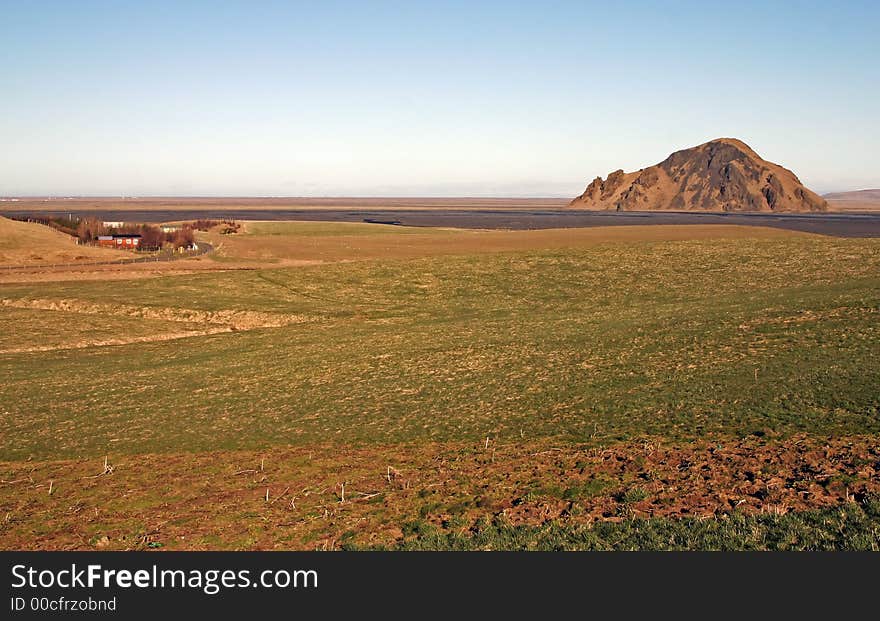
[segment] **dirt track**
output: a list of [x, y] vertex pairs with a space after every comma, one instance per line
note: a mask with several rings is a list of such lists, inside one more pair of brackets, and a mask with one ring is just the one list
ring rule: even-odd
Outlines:
[[127, 265], [164, 263], [194, 258], [213, 252], [213, 246], [206, 242], [200, 242], [198, 251], [182, 254], [174, 254], [174, 253], [139, 256], [132, 258], [123, 258], [116, 260], [88, 261], [75, 261], [13, 265], [0, 265], [0, 271], [11, 272], [16, 272], [51, 269], [56, 270], [89, 268], [100, 266], [123, 266]]

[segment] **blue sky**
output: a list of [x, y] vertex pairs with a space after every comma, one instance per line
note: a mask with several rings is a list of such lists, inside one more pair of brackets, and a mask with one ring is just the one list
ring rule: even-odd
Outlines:
[[656, 163], [673, 151], [725, 135], [742, 138], [765, 158], [785, 165], [817, 192], [880, 187], [880, 35], [880, 2], [455, 2], [0, 2], [0, 195], [306, 195], [569, 196], [580, 193], [591, 178], [621, 168], [632, 170]]

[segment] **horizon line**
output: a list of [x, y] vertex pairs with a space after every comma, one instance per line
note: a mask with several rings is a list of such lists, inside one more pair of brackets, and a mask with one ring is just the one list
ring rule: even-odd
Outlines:
[[[435, 200], [561, 200], [577, 198], [576, 196], [562, 195], [451, 195], [388, 194], [374, 195], [365, 194], [313, 195], [294, 195], [198, 194], [159, 194], [137, 195], [111, 194], [11, 194], [9, 195], [0, 195], [0, 201], [23, 200], [83, 200], [96, 199], [105, 200], [110, 199], [127, 200], [174, 199], [261, 199], [284, 200], [348, 200], [365, 199], [376, 200], [380, 199]], [[880, 188], [867, 187], [848, 190], [835, 190], [821, 193], [820, 196], [825, 197], [832, 194], [853, 193], [880, 190]]]
[[539, 200], [554, 199], [563, 200], [570, 197], [566, 195], [487, 195], [483, 196], [467, 195], [351, 195], [256, 195], [166, 194], [134, 195], [107, 194], [71, 195], [34, 195], [0, 195], [0, 200], [18, 199], [23, 200], [62, 200], [107, 199], [139, 200], [177, 198], [188, 199], [273, 199], [280, 200], [295, 199], [299, 200], [306, 199], [332, 200], [337, 199], [435, 199], [504, 200]]

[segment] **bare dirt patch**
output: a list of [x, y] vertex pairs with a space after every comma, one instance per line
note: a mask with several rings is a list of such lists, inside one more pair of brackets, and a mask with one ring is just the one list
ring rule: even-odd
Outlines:
[[16, 347], [0, 350], [0, 354], [12, 354], [41, 352], [88, 348], [95, 347], [126, 345], [141, 343], [161, 342], [171, 340], [231, 332], [232, 328], [213, 328], [205, 330], [195, 330], [184, 332], [165, 332], [148, 336], [124, 337], [105, 339], [95, 339], [75, 340], [67, 342], [62, 345], [47, 345]]
[[1, 298], [0, 305], [16, 308], [27, 308], [45, 310], [57, 310], [89, 314], [116, 315], [192, 323], [218, 324], [240, 330], [268, 327], [278, 327], [295, 323], [304, 323], [314, 319], [310, 317], [299, 315], [286, 315], [244, 310], [229, 310], [207, 311], [183, 308], [144, 307], [113, 304], [103, 304], [67, 299], [15, 299]]
[[32, 352], [165, 341], [196, 336], [203, 336], [227, 332], [265, 328], [273, 328], [319, 320], [317, 317], [242, 310], [229, 310], [207, 311], [183, 308], [147, 307], [117, 304], [102, 304], [73, 299], [18, 299], [0, 298], [0, 307], [105, 316], [135, 318], [187, 324], [190, 329], [183, 331], [163, 331], [148, 335], [72, 340], [60, 345], [32, 345], [3, 349], [0, 354]]

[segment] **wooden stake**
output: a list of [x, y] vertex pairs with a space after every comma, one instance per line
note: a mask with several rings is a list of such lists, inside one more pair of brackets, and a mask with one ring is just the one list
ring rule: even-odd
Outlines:
[[109, 464], [108, 457], [109, 456], [105, 456], [104, 463], [104, 468], [102, 472], [96, 475], [84, 477], [82, 478], [97, 478], [105, 475], [112, 474], [114, 470], [113, 466]]
[[275, 502], [279, 500], [283, 497], [289, 492], [290, 488], [289, 485], [281, 494], [272, 499], [272, 501], [268, 504], [272, 504]]

